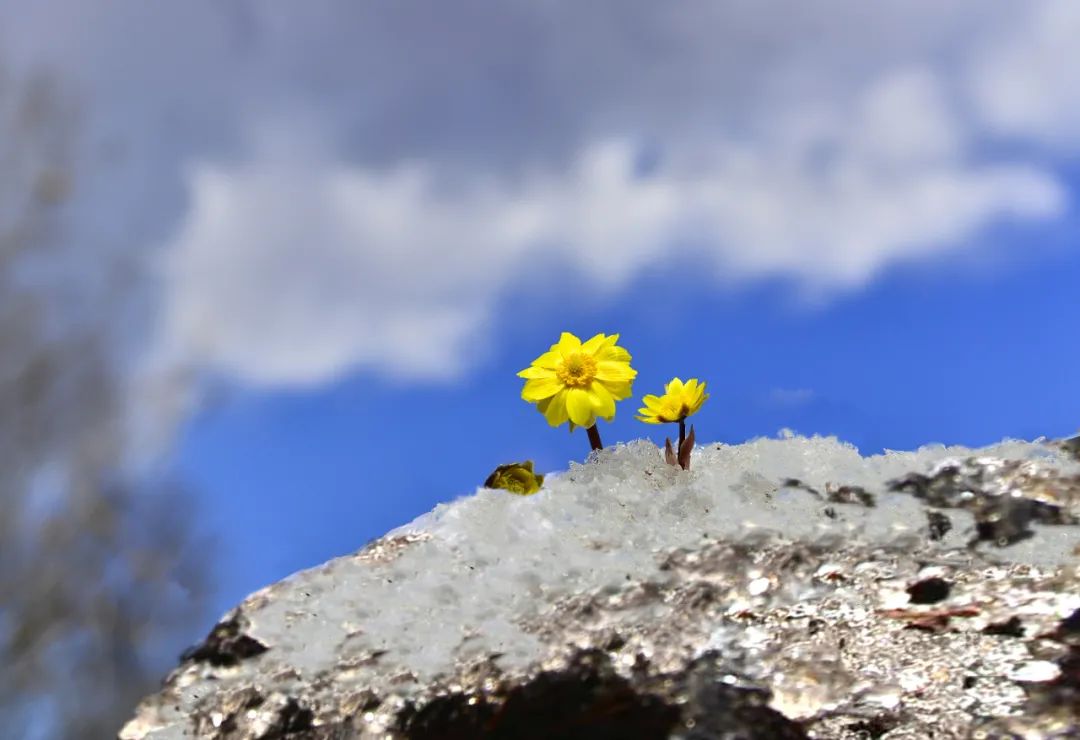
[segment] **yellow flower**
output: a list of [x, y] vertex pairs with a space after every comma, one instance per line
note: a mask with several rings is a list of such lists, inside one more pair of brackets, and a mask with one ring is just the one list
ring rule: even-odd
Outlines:
[[485, 480], [484, 487], [505, 490], [521, 495], [530, 495], [539, 491], [543, 485], [544, 476], [534, 472], [533, 462], [531, 460], [518, 463], [512, 463], [500, 466]]
[[705, 383], [692, 378], [684, 384], [677, 376], [665, 386], [664, 396], [646, 395], [643, 399], [645, 406], [639, 409], [638, 419], [644, 422], [654, 424], [678, 422], [697, 412], [710, 395], [705, 392]]
[[615, 413], [615, 402], [631, 396], [631, 384], [637, 373], [630, 365], [631, 355], [623, 348], [616, 345], [619, 335], [598, 334], [584, 343], [575, 335], [564, 331], [559, 341], [532, 362], [531, 366], [517, 374], [526, 380], [520, 397], [524, 400], [535, 404], [553, 428], [569, 421], [571, 430], [576, 426], [589, 428], [595, 426], [597, 416], [611, 422]]

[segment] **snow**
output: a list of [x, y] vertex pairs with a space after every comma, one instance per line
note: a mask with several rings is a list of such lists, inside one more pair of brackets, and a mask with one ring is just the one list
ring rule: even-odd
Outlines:
[[[525, 497], [487, 489], [438, 507], [387, 536], [420, 535], [430, 537], [380, 569], [385, 581], [371, 584], [370, 602], [394, 605], [384, 613], [374, 609], [363, 622], [366, 635], [381, 640], [383, 648], [409, 654], [408, 665], [419, 677], [448, 670], [459, 635], [431, 629], [432, 614], [442, 623], [474, 626], [476, 653], [503, 652], [505, 664], [523, 664], [537, 657], [538, 643], [514, 624], [519, 616], [539, 612], [563, 596], [617, 587], [626, 580], [655, 578], [660, 553], [701, 544], [703, 538], [736, 541], [778, 536], [825, 546], [862, 542], [900, 548], [927, 542], [927, 508], [907, 493], [888, 493], [886, 482], [913, 472], [929, 473], [940, 462], [975, 455], [1032, 460], [1066, 472], [1080, 472], [1078, 463], [1042, 444], [1008, 440], [980, 450], [932, 445], [913, 451], [862, 457], [855, 447], [831, 437], [801, 437], [784, 432], [779, 439], [760, 438], [741, 445], [714, 444], [698, 446], [689, 472], [667, 466], [653, 443], [638, 441], [602, 450], [584, 464], [572, 463], [568, 471], [549, 475], [540, 493]], [[1006, 548], [984, 547], [985, 554], [1007, 561], [1053, 566], [1068, 561], [1080, 539], [1076, 527], [1043, 527], [1038, 536]], [[802, 489], [782, 485], [789, 478], [823, 492], [829, 484], [860, 485], [876, 496], [876, 507], [829, 503]], [[938, 545], [947, 548], [963, 547], [973, 536], [973, 518], [967, 511], [945, 510], [954, 525]], [[405, 593], [392, 594], [396, 582]]]

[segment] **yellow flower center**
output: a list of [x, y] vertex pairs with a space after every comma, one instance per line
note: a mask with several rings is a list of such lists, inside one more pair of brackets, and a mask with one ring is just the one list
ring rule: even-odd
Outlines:
[[579, 352], [575, 352], [565, 359], [556, 372], [557, 378], [565, 385], [571, 387], [581, 387], [588, 386], [595, 377], [597, 368], [596, 362], [591, 356]]

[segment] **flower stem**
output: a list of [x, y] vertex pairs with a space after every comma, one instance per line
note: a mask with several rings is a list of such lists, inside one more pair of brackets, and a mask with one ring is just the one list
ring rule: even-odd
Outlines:
[[681, 452], [685, 438], [685, 417], [680, 417], [678, 422], [679, 424], [679, 431], [678, 446], [676, 449]]
[[603, 446], [600, 437], [596, 424], [588, 428], [587, 432], [592, 451], [602, 450]]

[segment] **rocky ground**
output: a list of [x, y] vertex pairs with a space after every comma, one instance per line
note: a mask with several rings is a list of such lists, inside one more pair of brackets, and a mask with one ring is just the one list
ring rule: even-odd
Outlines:
[[[389, 535], [356, 552], [257, 592], [228, 614], [168, 677], [161, 692], [145, 699], [121, 733], [123, 740], [297, 738], [836, 738], [1080, 738], [1080, 476], [1075, 461], [1080, 441], [1070, 439], [1018, 456], [940, 453], [935, 460], [911, 458], [907, 474], [830, 480], [828, 472], [809, 479], [758, 474], [724, 487], [707, 474], [669, 470], [643, 446], [613, 455], [618, 471], [604, 477], [586, 464], [553, 482], [545, 514], [511, 511], [499, 530], [489, 518], [470, 530], [467, 506], [522, 507], [532, 498], [486, 491], [473, 502], [448, 507], [435, 526], [418, 525]], [[730, 490], [747, 506], [801, 506], [799, 517], [817, 517], [813, 537], [745, 524], [735, 530], [718, 527]], [[592, 485], [582, 496], [611, 496], [625, 504], [596, 514], [598, 522], [612, 521], [612, 511], [629, 511], [613, 530], [558, 529], [559, 497]], [[702, 531], [682, 530], [671, 547], [636, 541], [671, 516], [685, 522], [690, 504], [701, 507]], [[918, 525], [893, 538], [871, 537], [860, 521], [889, 515], [890, 507]], [[579, 569], [555, 544], [572, 538], [584, 564]], [[484, 528], [507, 543], [479, 549]]]

